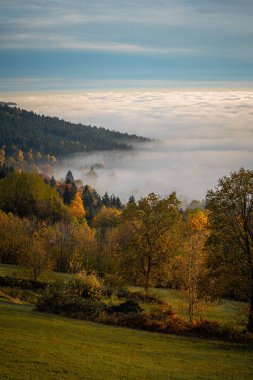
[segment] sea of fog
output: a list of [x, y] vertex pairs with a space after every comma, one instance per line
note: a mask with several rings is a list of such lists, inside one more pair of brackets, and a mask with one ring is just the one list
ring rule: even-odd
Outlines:
[[[75, 176], [92, 185], [102, 194], [106, 191], [113, 193], [125, 200], [132, 194], [137, 198], [155, 192], [163, 196], [175, 191], [181, 200], [203, 199], [207, 189], [213, 188], [217, 183], [218, 178], [243, 166], [252, 169], [253, 165], [253, 91], [222, 91], [208, 90], [190, 91], [143, 90], [141, 91], [83, 91], [83, 92], [1, 96], [2, 101], [15, 101], [19, 107], [42, 114], [57, 116], [65, 120], [104, 127], [113, 130], [150, 137], [159, 140], [129, 152], [112, 152], [85, 154], [78, 154], [63, 161], [57, 167], [54, 174], [58, 178], [64, 177], [69, 168]], [[95, 172], [89, 171], [92, 166]]]

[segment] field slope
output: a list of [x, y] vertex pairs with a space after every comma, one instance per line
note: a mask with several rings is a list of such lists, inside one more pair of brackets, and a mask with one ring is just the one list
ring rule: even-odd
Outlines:
[[102, 325], [34, 312], [31, 305], [17, 305], [1, 300], [0, 305], [1, 347], [0, 364], [0, 379], [127, 379], [241, 379], [253, 379], [253, 352], [252, 347], [218, 342], [214, 342], [145, 332]]

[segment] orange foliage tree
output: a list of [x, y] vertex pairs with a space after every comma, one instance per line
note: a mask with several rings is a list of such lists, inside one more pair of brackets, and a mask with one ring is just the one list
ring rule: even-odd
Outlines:
[[75, 196], [75, 197], [71, 203], [70, 207], [70, 211], [71, 215], [75, 217], [79, 222], [83, 220], [85, 216], [86, 213], [83, 206], [83, 202], [81, 196], [79, 192], [77, 192]]

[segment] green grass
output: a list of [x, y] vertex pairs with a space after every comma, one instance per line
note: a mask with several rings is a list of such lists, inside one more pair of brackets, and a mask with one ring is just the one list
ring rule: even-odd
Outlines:
[[[27, 278], [26, 270], [16, 265], [4, 264], [0, 264], [0, 276], [6, 276], [22, 278]], [[65, 282], [68, 282], [73, 276], [72, 274], [68, 273], [63, 273], [48, 271], [44, 271], [39, 278], [40, 281], [51, 282], [53, 282], [57, 280], [61, 280]]]
[[253, 379], [253, 352], [252, 347], [226, 343], [201, 340], [146, 332], [103, 325], [90, 322], [75, 320], [62, 317], [34, 312], [30, 305], [15, 305], [5, 301], [0, 301], [0, 324], [1, 334], [0, 347], [1, 351], [0, 360], [0, 379], [69, 379], [97, 379], [101, 380], [120, 379], [152, 379], [156, 380], [163, 379], [230, 379]]
[[0, 276], [11, 276], [12, 274], [13, 273], [19, 270], [19, 267], [15, 265], [4, 264], [0, 264]]
[[[228, 300], [224, 300], [220, 303], [216, 303], [202, 306], [200, 310], [196, 312], [196, 318], [201, 318], [205, 319], [218, 321], [223, 323], [227, 323], [231, 324], [244, 326], [247, 321], [248, 305], [246, 302], [241, 302]], [[162, 289], [154, 288], [149, 291], [165, 302], [171, 305], [173, 310], [179, 315], [187, 318], [187, 303], [185, 299], [178, 290], [168, 289]], [[146, 309], [150, 308], [150, 305], [146, 304], [141, 305]], [[141, 288], [136, 288], [132, 287], [131, 290], [144, 290]]]

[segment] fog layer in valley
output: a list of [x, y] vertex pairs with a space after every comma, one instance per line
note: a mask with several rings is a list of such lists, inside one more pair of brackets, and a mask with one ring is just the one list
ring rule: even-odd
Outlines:
[[[101, 195], [106, 191], [113, 193], [125, 200], [132, 194], [138, 198], [154, 191], [163, 196], [175, 190], [181, 199], [203, 199], [207, 189], [215, 186], [218, 178], [242, 166], [253, 169], [253, 91], [142, 91], [116, 91], [108, 92], [102, 91], [71, 93], [10, 96], [2, 96], [1, 99], [7, 101], [15, 101], [19, 107], [34, 111], [41, 114], [56, 116], [69, 121], [100, 126], [118, 131], [141, 135], [161, 140], [139, 148], [133, 152], [113, 152], [86, 154], [78, 154], [65, 160], [57, 167], [55, 174], [57, 178], [65, 176], [66, 170], [71, 169], [75, 177], [94, 186]], [[94, 167], [95, 174], [89, 170]]]

